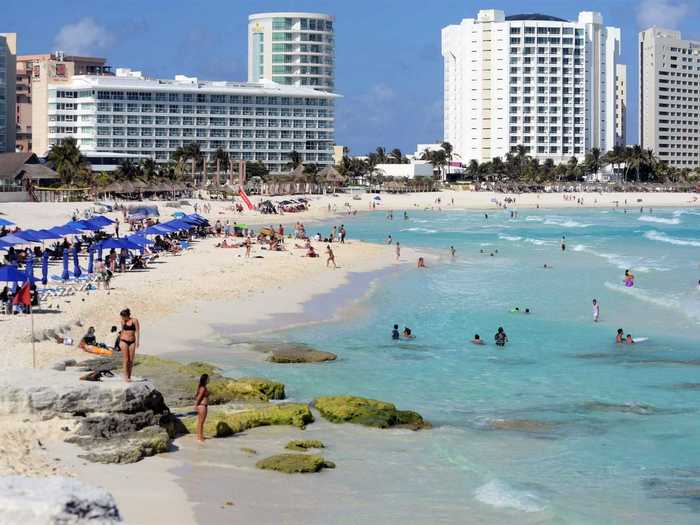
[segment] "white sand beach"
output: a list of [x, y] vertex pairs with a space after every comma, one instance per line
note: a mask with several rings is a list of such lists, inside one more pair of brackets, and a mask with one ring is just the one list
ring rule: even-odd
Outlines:
[[[209, 238], [195, 242], [194, 249], [179, 255], [161, 256], [148, 270], [116, 275], [109, 291], [101, 289], [53, 299], [41, 307], [51, 312], [34, 314], [34, 332], [70, 327], [70, 336], [78, 341], [88, 326], [95, 326], [98, 338], [111, 345], [110, 327], [119, 323], [118, 312], [127, 306], [142, 324], [143, 336], [140, 352], [153, 355], [168, 354], [191, 348], [192, 340], [211, 338], [213, 323], [276, 328], [275, 318], [301, 312], [308, 301], [348, 283], [354, 273], [375, 272], [398, 266], [414, 266], [419, 253], [406, 247], [397, 266], [393, 247], [366, 243], [353, 239], [352, 225], [348, 219], [348, 243], [333, 245], [339, 269], [326, 268], [323, 243], [313, 243], [321, 257], [314, 259], [303, 257], [303, 250], [294, 248], [294, 240], [287, 240], [287, 252], [271, 252], [254, 245], [253, 255], [261, 258], [245, 258], [243, 248], [223, 249], [215, 246], [221, 239]], [[37, 422], [4, 415], [0, 420], [0, 474], [56, 475], [71, 475], [102, 486], [113, 493], [128, 523], [197, 523], [195, 503], [188, 500], [175, 472], [187, 472], [185, 458], [198, 455], [189, 436], [177, 460], [164, 454], [133, 465], [99, 465], [77, 460], [72, 446], [62, 444], [65, 423], [58, 421]], [[507, 194], [448, 191], [443, 192], [399, 195], [382, 194], [380, 201], [365, 193], [358, 201], [347, 195], [310, 197], [310, 210], [298, 214], [262, 215], [256, 212], [234, 213], [229, 203], [211, 201], [212, 212], [204, 215], [211, 220], [246, 222], [253, 227], [304, 222], [309, 233], [317, 232], [312, 221], [330, 219], [339, 226], [350, 211], [366, 212], [375, 201], [377, 211], [439, 208], [443, 210], [496, 210]], [[528, 208], [630, 207], [700, 207], [696, 194], [672, 193], [607, 194], [575, 194], [582, 204], [561, 194], [521, 194], [508, 196], [516, 199], [508, 208]], [[0, 370], [15, 373], [33, 365], [29, 315], [19, 315], [0, 318]], [[0, 213], [22, 228], [46, 228], [67, 222], [73, 213], [94, 206], [88, 203], [0, 203]], [[46, 340], [36, 343], [37, 365], [46, 368], [65, 358], [83, 359], [90, 356], [77, 348]], [[236, 511], [241, 519], [253, 520], [256, 509], [248, 508], [246, 512]], [[162, 217], [168, 217], [179, 209], [165, 207], [159, 202]], [[266, 476], [247, 490], [265, 490]], [[252, 446], [262, 446], [252, 431], [247, 438]], [[144, 488], [158, 486], [147, 501], [144, 497]], [[250, 480], [250, 467], [242, 467], [241, 479]], [[232, 480], [238, 479], [239, 469], [231, 469]], [[221, 514], [228, 512], [222, 500]], [[367, 291], [357, 290], [358, 299]]]

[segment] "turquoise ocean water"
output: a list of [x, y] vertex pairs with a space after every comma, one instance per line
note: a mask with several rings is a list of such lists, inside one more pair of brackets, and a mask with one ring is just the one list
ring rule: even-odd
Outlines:
[[[520, 211], [514, 220], [507, 211], [471, 212], [410, 212], [408, 221], [397, 211], [392, 222], [382, 212], [344, 219], [350, 238], [381, 242], [390, 234], [405, 246], [427, 249], [440, 257], [425, 270], [411, 269], [383, 279], [349, 318], [273, 334], [273, 339], [306, 343], [339, 354], [339, 360], [329, 365], [280, 367], [266, 363], [236, 363], [237, 371], [276, 378], [287, 384], [290, 398], [309, 399], [316, 395], [351, 393], [395, 402], [399, 407], [417, 410], [436, 425], [416, 446], [415, 459], [392, 491], [392, 505], [434, 505], [435, 522], [469, 522], [468, 515], [484, 523], [700, 523], [700, 288], [700, 210], [654, 210], [653, 214], [614, 210]], [[391, 342], [390, 333], [393, 323], [410, 326], [417, 337], [412, 342]], [[615, 346], [614, 337], [617, 327], [645, 341], [633, 346]], [[500, 325], [506, 330], [511, 342], [503, 349], [493, 346], [493, 335]], [[591, 299], [601, 301], [601, 321], [593, 324]], [[628, 268], [637, 276], [634, 288], [624, 287], [623, 273]], [[478, 348], [467, 341], [477, 332], [489, 343]], [[515, 306], [532, 310], [530, 315], [509, 313]], [[461, 507], [465, 510], [465, 521], [454, 519]], [[567, 251], [560, 250], [561, 236], [566, 236]], [[449, 246], [456, 247], [456, 258], [449, 257]], [[325, 232], [329, 225], [311, 227]]]

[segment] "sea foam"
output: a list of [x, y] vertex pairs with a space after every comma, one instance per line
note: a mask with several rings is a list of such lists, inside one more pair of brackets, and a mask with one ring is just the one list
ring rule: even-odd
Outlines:
[[672, 219], [659, 217], [647, 216], [640, 216], [638, 219], [639, 221], [657, 223], [661, 224], [676, 225], [680, 224], [681, 222], [679, 218], [674, 218]]
[[529, 492], [522, 490], [517, 490], [498, 480], [493, 480], [477, 488], [474, 494], [476, 499], [481, 502], [499, 508], [509, 508], [527, 512], [539, 512], [545, 510], [545, 504], [538, 496]]
[[643, 234], [644, 237], [650, 240], [667, 243], [679, 246], [689, 246], [700, 247], [700, 240], [688, 239], [683, 239], [672, 237], [660, 232], [652, 230]]

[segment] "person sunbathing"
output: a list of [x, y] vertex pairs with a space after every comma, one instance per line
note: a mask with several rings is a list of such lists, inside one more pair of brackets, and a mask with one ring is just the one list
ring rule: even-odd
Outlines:
[[308, 257], [316, 258], [319, 257], [318, 253], [314, 250], [313, 246], [309, 245], [308, 248], [307, 252], [305, 256]]

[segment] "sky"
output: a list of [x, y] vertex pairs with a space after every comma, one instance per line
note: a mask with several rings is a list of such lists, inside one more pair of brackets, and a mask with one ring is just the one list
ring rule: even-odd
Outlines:
[[182, 74], [208, 80], [247, 80], [247, 18], [250, 13], [272, 11], [306, 11], [326, 13], [335, 16], [336, 48], [336, 91], [342, 95], [336, 107], [336, 143], [348, 146], [352, 155], [363, 155], [381, 145], [389, 150], [398, 147], [405, 153], [414, 152], [417, 143], [430, 143], [442, 140], [442, 59], [440, 47], [441, 28], [476, 16], [479, 9], [502, 9], [508, 14], [539, 12], [574, 21], [582, 10], [602, 12], [605, 25], [620, 27], [622, 31], [622, 62], [628, 64], [628, 143], [636, 143], [638, 138], [637, 59], [638, 31], [653, 25], [682, 31], [684, 38], [700, 39], [700, 0], [588, 0], [584, 2], [545, 0], [515, 1], [415, 0], [60, 0], [2, 0], [0, 32], [17, 32], [19, 54], [43, 53], [55, 50], [106, 57], [114, 67], [131, 67], [153, 77], [170, 78]]

